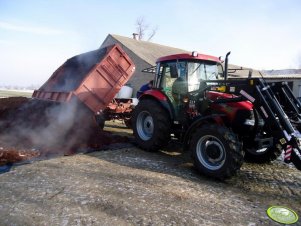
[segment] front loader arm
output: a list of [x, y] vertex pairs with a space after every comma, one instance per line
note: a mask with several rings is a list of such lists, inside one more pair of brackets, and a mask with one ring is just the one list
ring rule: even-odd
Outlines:
[[[291, 91], [287, 85], [283, 84], [283, 86], [278, 85], [277, 92], [281, 92], [282, 100], [277, 98], [270, 84], [267, 84], [262, 78], [251, 78], [244, 80], [236, 80], [232, 79], [206, 82], [210, 86], [210, 90], [224, 90], [223, 92], [234, 94], [233, 98], [218, 99], [215, 103], [221, 103], [245, 101], [247, 100], [252, 102], [254, 109], [260, 114], [268, 129], [267, 132], [277, 143], [276, 147], [285, 150], [285, 163], [293, 162], [297, 169], [301, 170], [301, 135], [297, 128], [293, 126], [287, 113], [287, 109], [295, 115], [300, 116], [301, 108], [300, 102], [293, 96]], [[284, 109], [281, 102], [285, 99], [288, 107]], [[220, 89], [220, 87], [224, 87], [224, 89]]]

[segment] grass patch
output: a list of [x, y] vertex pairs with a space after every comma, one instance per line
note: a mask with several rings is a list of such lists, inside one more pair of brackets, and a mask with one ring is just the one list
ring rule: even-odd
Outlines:
[[0, 88], [0, 98], [13, 97], [21, 96], [22, 97], [30, 97], [32, 96], [32, 92], [26, 91], [10, 90], [1, 90]]

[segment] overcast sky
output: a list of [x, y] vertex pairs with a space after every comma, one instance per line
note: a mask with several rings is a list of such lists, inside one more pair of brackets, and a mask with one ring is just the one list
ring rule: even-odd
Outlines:
[[138, 17], [143, 17], [150, 27], [158, 27], [157, 33], [152, 42], [192, 51], [193, 50], [204, 53], [217, 56], [225, 55], [227, 51], [231, 51], [230, 63], [260, 69], [276, 69], [301, 68], [301, 0], [213, 0], [151, 0], [147, 1], [139, 0], [112, 0], [108, 1], [92, 0], [0, 0], [0, 85], [18, 85], [22, 86], [43, 84], [47, 79], [66, 59], [78, 54], [98, 48], [109, 33], [130, 37], [136, 29], [135, 22]]

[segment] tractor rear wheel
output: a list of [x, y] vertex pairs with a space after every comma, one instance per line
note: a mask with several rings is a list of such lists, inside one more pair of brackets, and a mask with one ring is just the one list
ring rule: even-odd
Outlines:
[[196, 130], [191, 139], [190, 148], [196, 169], [201, 173], [208, 176], [223, 180], [232, 176], [238, 171], [243, 163], [244, 152], [242, 150], [242, 146], [238, 139], [237, 135], [227, 128], [226, 127], [213, 124], [209, 125], [206, 124]]
[[171, 125], [170, 118], [167, 112], [154, 100], [145, 99], [147, 100], [141, 100], [135, 108], [133, 114], [132, 118], [133, 128], [133, 132], [137, 142], [138, 146], [145, 150], [150, 151], [156, 151], [165, 146], [169, 142], [170, 138], [170, 131]]

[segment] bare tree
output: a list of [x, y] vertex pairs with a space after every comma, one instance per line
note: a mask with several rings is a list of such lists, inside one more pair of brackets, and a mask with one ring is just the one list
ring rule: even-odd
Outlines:
[[[146, 22], [143, 16], [142, 16], [138, 18], [137, 19], [135, 24], [136, 26], [136, 32], [138, 35], [138, 40], [144, 40], [146, 33], [149, 29], [150, 26]], [[151, 29], [151, 31], [148, 35], [147, 41], [150, 41], [155, 35], [158, 29], [157, 25], [156, 27]]]
[[158, 26], [155, 27], [155, 29], [154, 27], [148, 37], [147, 41], [150, 41], [155, 35], [158, 29]]
[[136, 24], [136, 31], [138, 35], [138, 39], [140, 40], [144, 40], [143, 39], [145, 35], [145, 31], [148, 29], [149, 25], [145, 23], [145, 21], [144, 17], [139, 17], [138, 19], [137, 17]]

